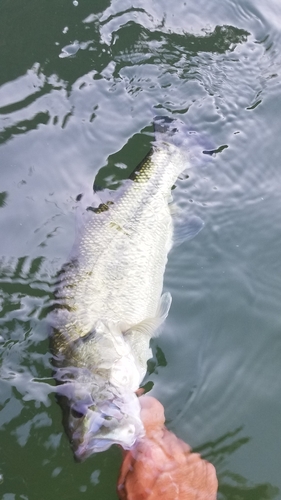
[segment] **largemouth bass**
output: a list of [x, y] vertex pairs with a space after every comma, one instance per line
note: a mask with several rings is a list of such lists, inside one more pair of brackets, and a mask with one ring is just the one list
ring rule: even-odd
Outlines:
[[[147, 360], [151, 357], [150, 340], [167, 316], [172, 301], [169, 293], [162, 294], [164, 272], [168, 253], [172, 246], [174, 226], [171, 206], [171, 189], [179, 174], [189, 166], [194, 137], [189, 135], [181, 122], [165, 118], [156, 118], [155, 123], [155, 142], [150, 153], [136, 170], [117, 198], [87, 209], [85, 222], [71, 259], [60, 272], [56, 295], [57, 306], [54, 312], [52, 344], [57, 381], [63, 384], [59, 387], [60, 399], [64, 414], [64, 424], [70, 438], [76, 458], [83, 459], [94, 452], [105, 450], [115, 443], [126, 449], [131, 448], [137, 439], [145, 435], [140, 415], [140, 406], [136, 393], [146, 372]], [[203, 226], [201, 219], [194, 217], [182, 226], [180, 238], [193, 237]]]

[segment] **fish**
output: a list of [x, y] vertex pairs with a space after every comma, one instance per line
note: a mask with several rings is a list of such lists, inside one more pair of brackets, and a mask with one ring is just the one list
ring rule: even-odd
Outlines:
[[171, 202], [171, 190], [180, 173], [190, 166], [192, 155], [202, 153], [202, 147], [195, 149], [194, 134], [190, 134], [183, 122], [167, 117], [155, 117], [154, 122], [154, 140], [151, 151], [134, 171], [123, 187], [111, 199], [87, 206], [83, 213], [84, 220], [69, 261], [64, 265], [58, 277], [52, 321], [51, 347], [53, 354], [55, 377], [58, 384], [58, 399], [63, 411], [63, 422], [77, 460], [83, 460], [93, 453], [107, 450], [112, 444], [120, 445], [124, 449], [131, 449], [135, 442], [144, 436], [145, 430], [140, 415], [140, 404], [136, 393], [146, 373], [148, 360], [152, 357], [150, 341], [159, 331], [168, 314], [171, 303], [171, 294], [163, 291], [163, 280], [168, 254], [174, 242], [194, 237], [203, 227], [203, 221], [198, 217], [180, 217], [182, 223], [177, 227], [177, 210]]

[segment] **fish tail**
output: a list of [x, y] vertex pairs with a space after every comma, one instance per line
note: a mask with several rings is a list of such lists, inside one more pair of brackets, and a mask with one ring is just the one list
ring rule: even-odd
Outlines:
[[178, 167], [178, 176], [181, 172], [183, 166], [203, 165], [210, 162], [215, 152], [214, 145], [204, 134], [195, 130], [189, 125], [176, 118], [172, 118], [168, 116], [155, 116], [153, 122], [154, 129], [155, 145], [163, 143], [167, 143], [172, 145], [182, 152], [182, 156], [183, 164], [177, 163]]

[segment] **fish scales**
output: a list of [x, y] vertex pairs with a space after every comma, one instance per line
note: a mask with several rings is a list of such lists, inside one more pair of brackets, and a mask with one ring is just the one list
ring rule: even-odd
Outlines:
[[[68, 266], [62, 278], [63, 289], [61, 293], [68, 306], [66, 324], [64, 317], [59, 329], [64, 341], [64, 334], [73, 340], [88, 333], [98, 319], [122, 321], [128, 324], [136, 324], [147, 318], [155, 315], [163, 285], [163, 277], [168, 253], [172, 244], [172, 226], [171, 215], [168, 203], [171, 187], [175, 181], [178, 173], [174, 167], [174, 163], [181, 159], [179, 152], [170, 145], [163, 149], [157, 151], [146, 161], [149, 165], [149, 176], [146, 172], [139, 174], [116, 204], [110, 205], [108, 210], [100, 213], [91, 213], [92, 217], [86, 224], [78, 248], [78, 256], [75, 264]], [[68, 331], [73, 320], [76, 327]]]

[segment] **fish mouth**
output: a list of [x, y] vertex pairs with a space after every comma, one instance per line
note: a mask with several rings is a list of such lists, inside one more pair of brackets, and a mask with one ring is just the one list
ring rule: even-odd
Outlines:
[[64, 383], [59, 386], [57, 391], [58, 401], [63, 411], [63, 424], [69, 439], [76, 461], [83, 461], [92, 454], [104, 451], [116, 444], [126, 449], [130, 449], [138, 439], [145, 435], [144, 428], [140, 415], [141, 410], [139, 399], [131, 388], [117, 386], [107, 381], [97, 379], [84, 381], [80, 376], [79, 379], [64, 379]]
[[70, 417], [69, 425], [72, 429], [71, 436], [71, 442], [74, 455], [76, 460], [80, 462], [88, 458], [91, 454], [105, 451], [115, 444], [120, 446], [124, 449], [131, 449], [137, 440], [141, 438], [145, 435], [144, 427], [140, 417], [140, 404], [137, 396], [133, 393], [128, 400], [103, 402], [99, 407], [96, 403], [95, 406], [88, 407], [84, 415], [72, 413]]
[[137, 440], [144, 435], [144, 429], [141, 433], [137, 431], [134, 425], [130, 425], [128, 429], [118, 429], [118, 433], [125, 431], [126, 435], [126, 439], [116, 433], [116, 435], [109, 438], [102, 435], [102, 431], [95, 435], [84, 436], [83, 442], [80, 442], [77, 447], [73, 449], [75, 460], [79, 462], [83, 462], [85, 460], [91, 455], [95, 453], [99, 453], [108, 450], [112, 445], [116, 445], [120, 446], [124, 449], [131, 449], [134, 445]]

